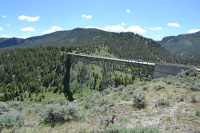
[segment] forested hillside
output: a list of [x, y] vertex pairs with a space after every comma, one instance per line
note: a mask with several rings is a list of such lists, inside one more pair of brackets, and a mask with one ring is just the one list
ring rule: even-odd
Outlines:
[[[48, 91], [50, 93], [63, 94], [64, 90], [64, 76], [66, 72], [66, 53], [69, 52], [84, 53], [82, 52], [86, 51], [91, 54], [95, 54], [96, 52], [101, 51], [106, 52], [103, 48], [99, 46], [89, 45], [79, 45], [73, 46], [67, 45], [69, 46], [46, 46], [44, 47], [40, 46], [32, 48], [20, 48], [9, 50], [1, 51], [0, 54], [0, 101], [18, 100], [16, 101], [31, 100], [40, 101], [45, 98]], [[90, 90], [100, 90], [101, 74], [102, 73], [100, 70], [96, 71], [93, 70], [92, 77], [95, 81], [93, 88]], [[129, 80], [129, 84], [132, 84], [134, 79], [132, 77], [131, 80], [126, 77], [123, 81], [123, 77], [119, 77], [115, 74], [115, 82], [117, 86], [122, 85], [126, 85]], [[88, 75], [88, 71], [86, 67], [82, 65], [78, 65], [78, 69], [80, 69], [82, 74], [84, 73]], [[79, 87], [76, 83], [72, 90], [74, 94], [79, 92]], [[82, 85], [88, 82], [84, 80], [84, 83], [81, 83]]]
[[200, 32], [196, 32], [198, 33], [189, 34], [185, 34], [176, 36], [171, 36], [163, 38], [162, 41], [157, 42], [163, 45], [163, 46], [171, 52], [177, 55], [179, 55], [186, 60], [184, 61], [190, 64], [200, 65]]
[[131, 59], [140, 59], [149, 61], [164, 62], [172, 62], [174, 63], [181, 62], [180, 58], [172, 54], [168, 51], [162, 46], [151, 39], [148, 39], [141, 36], [140, 35], [129, 32], [127, 33], [113, 33], [111, 38], [107, 41], [105, 41], [105, 43], [108, 47], [109, 48], [109, 52], [112, 53], [118, 57], [122, 58]]
[[[4, 94], [0, 96], [0, 100], [4, 101], [13, 100], [19, 100], [23, 101], [26, 96], [30, 98], [30, 101], [33, 93], [36, 93], [36, 95], [40, 94], [40, 97], [42, 97], [42, 92], [49, 91], [49, 86], [50, 87], [56, 87], [54, 91], [60, 91], [62, 94], [62, 86], [63, 74], [65, 71], [65, 67], [64, 63], [65, 59], [65, 55], [58, 52], [58, 47], [37, 47], [33, 48], [24, 48], [4, 51], [0, 53], [0, 94]], [[48, 90], [45, 90], [45, 88], [48, 88]]]
[[[37, 98], [34, 100], [41, 100], [44, 96], [43, 92], [48, 92], [48, 91], [61, 94], [63, 91], [63, 80], [66, 69], [65, 71], [66, 52], [72, 52], [80, 54], [103, 56], [107, 56], [117, 58], [124, 58], [133, 60], [137, 59], [141, 59], [144, 61], [156, 62], [160, 62], [181, 63], [181, 59], [179, 57], [172, 54], [159, 44], [151, 39], [148, 39], [136, 34], [130, 32], [124, 33], [115, 33], [103, 31], [95, 29], [82, 29], [78, 28], [70, 31], [62, 31], [53, 33], [38, 37], [34, 37], [22, 40], [17, 38], [5, 39], [0, 40], [1, 44], [6, 44], [6, 42], [14, 43], [17, 42], [21, 44], [17, 45], [24, 48], [19, 48], [4, 50], [0, 52], [0, 94], [1, 100], [5, 101], [10, 100], [22, 100], [28, 97], [31, 101], [33, 98]], [[126, 76], [115, 75], [115, 85], [125, 85], [133, 83], [134, 77], [133, 78]], [[95, 82], [93, 89], [99, 90], [101, 87], [101, 76], [103, 72], [98, 69], [99, 72], [93, 69], [93, 78]], [[83, 66], [79, 66], [81, 71], [88, 71]], [[36, 96], [32, 97], [33, 92]], [[24, 46], [30, 46], [28, 48]]]

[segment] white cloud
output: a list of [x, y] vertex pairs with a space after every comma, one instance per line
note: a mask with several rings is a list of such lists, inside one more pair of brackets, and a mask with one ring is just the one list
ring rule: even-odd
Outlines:
[[179, 27], [181, 26], [177, 23], [167, 23], [167, 24], [170, 28], [171, 26], [175, 27]]
[[126, 12], [130, 13], [131, 12], [128, 8], [126, 11]]
[[86, 26], [86, 28], [89, 28], [102, 30], [106, 31], [108, 31], [103, 28], [91, 26]]
[[129, 32], [142, 33], [140, 34], [146, 33], [146, 30], [145, 30], [141, 28], [139, 27], [141, 26], [130, 26], [130, 27], [126, 29], [122, 26], [121, 25], [118, 25], [114, 26], [107, 26], [103, 28], [91, 26], [86, 26], [86, 28], [93, 28], [102, 30], [107, 31], [123, 32]]
[[0, 30], [3, 30], [2, 26], [1, 28], [0, 26]]
[[52, 33], [59, 30], [65, 30], [63, 29], [58, 26], [53, 26], [48, 30], [46, 30], [42, 33], [47, 34]]
[[54, 30], [50, 29], [51, 30], [46, 30], [42, 33], [47, 34], [55, 32]]
[[52, 26], [51, 29], [56, 30], [64, 30], [58, 26]]
[[21, 31], [35, 31], [35, 29], [31, 27], [25, 27], [27, 28], [22, 28]]
[[130, 26], [129, 28], [125, 29], [125, 32], [129, 32], [142, 33], [142, 34], [147, 32], [145, 31], [147, 30], [145, 30], [141, 28], [139, 27], [141, 26]]
[[121, 23], [121, 25], [127, 25], [125, 23]]
[[10, 24], [6, 24], [6, 26], [10, 26]]
[[89, 19], [93, 17], [91, 15], [87, 15], [83, 14], [82, 17], [85, 18]]
[[200, 31], [200, 29], [191, 29], [193, 30], [189, 30], [188, 33], [195, 33]]
[[124, 27], [120, 26], [122, 25], [117, 25], [115, 26], [107, 26], [104, 28], [105, 30], [114, 31], [124, 31]]
[[10, 36], [4, 35], [1, 37], [6, 38], [12, 38]]
[[161, 27], [156, 27], [152, 28], [148, 28], [151, 30], [161, 30], [163, 28]]
[[27, 16], [23, 15], [21, 16], [19, 16], [18, 19], [21, 20], [26, 20], [30, 22], [36, 21], [39, 20], [40, 16], [32, 17]]
[[32, 36], [25, 35], [27, 36], [18, 37], [24, 39], [31, 37]]
[[8, 16], [2, 15], [0, 15], [4, 18], [6, 18]]

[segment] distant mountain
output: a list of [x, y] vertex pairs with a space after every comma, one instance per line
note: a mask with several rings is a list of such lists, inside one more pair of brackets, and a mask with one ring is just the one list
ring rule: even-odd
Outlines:
[[6, 39], [1, 39], [0, 44], [0, 48], [11, 48], [28, 47], [43, 46], [52, 45], [56, 46], [67, 45], [80, 45], [84, 44], [95, 45], [99, 46], [100, 45], [107, 47], [109, 53], [114, 55], [115, 56], [120, 58], [133, 59], [138, 59], [154, 61], [161, 62], [176, 62], [181, 59], [172, 54], [161, 45], [151, 39], [145, 38], [137, 34], [135, 34], [131, 32], [119, 33], [109, 32], [101, 30], [95, 29], [87, 29], [77, 28], [73, 30], [64, 31], [60, 31], [49, 34], [29, 38], [25, 39], [14, 38]]
[[21, 43], [22, 39], [18, 38], [0, 38], [0, 48], [3, 48], [13, 46], [19, 45]]
[[163, 38], [162, 41], [158, 41], [158, 43], [162, 44], [163, 46], [171, 52], [178, 55], [182, 56], [184, 58], [195, 60], [199, 60], [200, 58], [200, 32], [196, 32], [198, 33], [188, 34], [184, 34], [176, 36], [171, 36]]
[[[86, 44], [94, 42], [101, 36], [106, 36], [110, 33], [105, 31], [94, 29], [87, 29], [77, 28], [73, 30], [63, 31], [58, 31], [53, 33], [47, 34], [40, 36], [31, 37], [26, 39], [16, 38], [0, 38], [0, 48], [6, 48], [13, 46], [14, 48], [19, 47], [33, 47], [43, 45], [41, 46], [54, 45], [69, 45], [82, 44]], [[14, 41], [14, 40], [18, 40], [19, 41]]]

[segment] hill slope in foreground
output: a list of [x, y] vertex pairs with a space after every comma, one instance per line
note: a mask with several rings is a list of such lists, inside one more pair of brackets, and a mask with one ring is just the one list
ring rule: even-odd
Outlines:
[[14, 101], [3, 103], [5, 102], [0, 102], [0, 128], [5, 132], [15, 131], [18, 132], [48, 132], [59, 133], [64, 132], [73, 133], [84, 132], [88, 133], [91, 132], [95, 133], [100, 132], [112, 133], [130, 132], [162, 132], [179, 132], [183, 133], [196, 132], [200, 132], [200, 82], [199, 84], [200, 77], [200, 73], [192, 69], [181, 73], [173, 77], [155, 79], [149, 82], [141, 82], [135, 85], [121, 86], [117, 88], [108, 88], [101, 92], [94, 93], [87, 97], [79, 99], [73, 102], [68, 102], [62, 98], [52, 99], [48, 104], [20, 102], [14, 102]]

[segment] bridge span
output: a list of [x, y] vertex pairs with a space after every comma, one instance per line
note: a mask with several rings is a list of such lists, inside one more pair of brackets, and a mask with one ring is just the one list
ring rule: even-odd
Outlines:
[[[64, 79], [65, 95], [66, 93], [71, 101], [73, 98], [70, 91], [70, 72], [72, 64], [78, 61], [80, 61], [87, 65], [92, 64], [96, 65], [102, 68], [105, 72], [109, 72], [109, 71], [113, 72], [114, 71], [118, 71], [130, 74], [136, 76], [145, 80], [149, 80], [153, 78], [167, 77], [169, 75], [176, 75], [181, 72], [181, 71], [191, 69], [189, 68], [194, 68], [198, 70], [200, 70], [200, 67], [186, 65], [176, 64], [163, 64], [147, 62], [131, 60], [120, 59], [104, 57], [95, 56], [87, 55], [76, 54], [72, 53], [67, 53], [66, 70], [66, 71]], [[107, 79], [102, 79], [105, 80]]]
[[[93, 64], [97, 65], [102, 68], [108, 71], [120, 71], [134, 75], [140, 77], [142, 74], [143, 73], [139, 70], [141, 69], [134, 69], [134, 70], [129, 67], [128, 68], [125, 66], [136, 66], [136, 67], [140, 66], [153, 67], [153, 75], [151, 72], [151, 78], [155, 78], [166, 77], [169, 75], [176, 75], [181, 72], [181, 71], [186, 70], [193, 68], [194, 68], [200, 71], [200, 67], [193, 66], [189, 65], [175, 64], [170, 64], [168, 63], [166, 64], [146, 62], [133, 60], [120, 59], [114, 58], [102, 57], [98, 56], [84, 55], [71, 53], [67, 53], [67, 58], [71, 60], [81, 61], [86, 64]], [[119, 65], [114, 66], [113, 63], [117, 63]], [[144, 76], [144, 75], [142, 76], [147, 77], [149, 76]]]
[[138, 64], [147, 65], [153, 66], [156, 64], [154, 63], [139, 61], [130, 60], [120, 59], [114, 58], [102, 57], [98, 56], [84, 55], [71, 53], [67, 53], [67, 57], [70, 57], [71, 59], [79, 57], [77, 58], [85, 58], [90, 59], [91, 62], [91, 59], [97, 60], [100, 59], [112, 61], [124, 62], [129, 63], [134, 63]]

